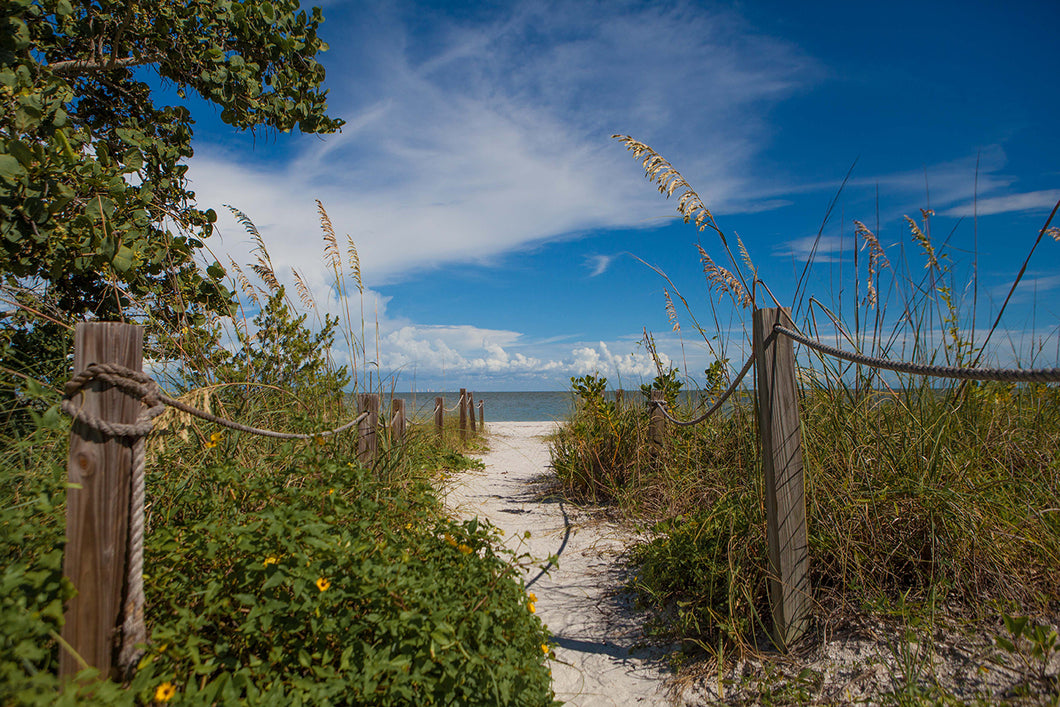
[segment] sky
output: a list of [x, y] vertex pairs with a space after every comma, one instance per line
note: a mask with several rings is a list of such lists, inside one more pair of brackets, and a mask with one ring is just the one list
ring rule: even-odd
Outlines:
[[[747, 353], [752, 314], [707, 280], [697, 245], [718, 265], [752, 282], [758, 306], [794, 306], [798, 325], [831, 342], [844, 341], [826, 310], [864, 347], [865, 321], [896, 322], [910, 300], [921, 304], [923, 334], [942, 336], [938, 304], [922, 305], [943, 284], [960, 315], [959, 335], [983, 339], [1060, 194], [1060, 139], [1057, 134], [1059, 60], [1053, 33], [1060, 15], [1056, 2], [822, 3], [753, 2], [347, 2], [322, 2], [329, 113], [347, 122], [340, 134], [325, 136], [235, 132], [206, 103], [194, 103], [195, 139], [189, 174], [200, 207], [219, 211], [219, 231], [208, 244], [224, 265], [254, 263], [253, 241], [223, 205], [235, 206], [255, 223], [294, 302], [295, 270], [311, 289], [318, 312], [351, 313], [365, 352], [337, 351], [337, 358], [384, 377], [399, 390], [565, 390], [572, 375], [603, 374], [613, 387], [633, 387], [655, 376], [656, 365], [642, 339], [651, 333], [663, 367], [676, 366], [696, 385], [717, 356], [739, 370]], [[1039, 244], [991, 342], [992, 363], [1056, 367], [1060, 244], [1047, 235]], [[679, 171], [713, 214], [735, 259], [716, 232], [681, 222], [674, 198], [663, 197], [615, 134], [631, 136], [653, 148]], [[875, 234], [888, 259], [875, 309], [865, 303], [870, 248], [856, 232], [856, 220]], [[341, 242], [347, 280], [340, 290], [326, 260], [316, 200], [322, 203]], [[932, 209], [928, 234], [946, 276], [936, 282], [906, 217], [924, 227], [920, 209]], [[359, 254], [363, 297], [349, 275], [347, 235]], [[894, 357], [910, 354], [909, 334], [887, 336]]]

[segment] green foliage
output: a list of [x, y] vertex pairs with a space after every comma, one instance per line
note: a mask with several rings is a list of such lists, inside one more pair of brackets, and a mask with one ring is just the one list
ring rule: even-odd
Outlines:
[[615, 403], [604, 400], [607, 382], [606, 377], [591, 375], [586, 375], [579, 377], [571, 377], [572, 388], [577, 396], [579, 407], [594, 415], [607, 416], [613, 415], [615, 410]]
[[149, 660], [155, 674], [178, 686], [179, 704], [207, 704], [220, 697], [226, 703], [300, 700], [315, 704], [466, 704], [487, 695], [497, 704], [548, 704], [548, 675], [539, 647], [546, 638], [540, 622], [526, 611], [524, 595], [507, 553], [495, 546], [492, 529], [472, 521], [460, 525], [423, 515], [397, 498], [364, 493], [371, 485], [363, 470], [336, 462], [315, 463], [314, 474], [297, 488], [285, 486], [282, 475], [246, 484], [239, 467], [210, 467], [206, 471], [220, 487], [212, 498], [256, 498], [247, 486], [268, 484], [269, 507], [250, 514], [219, 507], [200, 514], [194, 510], [171, 512], [171, 520], [153, 534], [146, 563], [151, 611], [154, 647]]
[[[24, 425], [0, 427], [0, 554], [8, 560], [0, 575], [0, 705], [76, 704], [290, 704], [377, 705], [446, 704], [551, 705], [553, 701], [547, 658], [540, 647], [549, 640], [545, 628], [529, 608], [519, 567], [527, 560], [505, 549], [493, 527], [474, 521], [458, 523], [446, 517], [430, 483], [440, 470], [482, 466], [459, 453], [454, 432], [437, 441], [433, 428], [411, 428], [400, 446], [382, 429], [379, 456], [368, 469], [348, 461], [358, 457], [355, 433], [304, 441], [277, 441], [219, 429], [170, 410], [158, 418], [148, 443], [145, 577], [150, 646], [131, 683], [122, 686], [84, 670], [77, 681], [60, 686], [56, 674], [61, 641], [62, 602], [73, 590], [61, 576], [68, 420], [59, 414], [57, 390], [27, 380], [12, 395], [29, 404]], [[173, 376], [186, 388], [185, 400], [252, 425], [305, 432], [332, 427], [352, 414], [343, 390], [350, 376], [329, 356], [336, 322], [326, 316], [321, 330], [313, 333], [278, 289], [268, 299], [234, 355], [218, 346], [222, 334], [217, 328], [195, 327], [174, 337], [173, 348], [184, 356]]]
[[720, 645], [740, 644], [767, 620], [769, 609], [765, 570], [758, 554], [764, 545], [764, 519], [758, 489], [751, 486], [729, 492], [708, 509], [700, 509], [657, 524], [653, 529], [654, 539], [635, 548], [632, 561], [638, 567], [630, 586], [657, 615], [656, 628], [661, 634], [689, 639], [693, 645], [711, 650]]
[[216, 214], [197, 209], [187, 183], [185, 162], [192, 156], [192, 119], [186, 107], [155, 105], [147, 72], [174, 86], [181, 97], [192, 91], [221, 108], [221, 120], [240, 129], [257, 128], [325, 133], [337, 131], [342, 123], [326, 116], [326, 92], [319, 89], [325, 72], [314, 57], [328, 47], [316, 36], [322, 17], [318, 8], [307, 15], [294, 0], [232, 2], [209, 0], [176, 3], [159, 1], [13, 0], [0, 8], [0, 237], [0, 269], [8, 287], [32, 286], [39, 298], [72, 317], [119, 318], [133, 306], [163, 322], [201, 321], [202, 309], [227, 312], [230, 294], [220, 282], [225, 270], [216, 262], [201, 273], [193, 259], [211, 233]]
[[[230, 434], [213, 447], [171, 436], [149, 466], [145, 580], [151, 645], [128, 691], [106, 682], [89, 697], [74, 684], [61, 693], [60, 703], [147, 704], [164, 682], [177, 687], [172, 704], [470, 704], [548, 705], [552, 702], [547, 664], [540, 647], [548, 637], [539, 619], [529, 612], [515, 556], [504, 549], [492, 527], [473, 521], [458, 523], [443, 517], [428, 482], [405, 473], [386, 477], [344, 461], [341, 444], [286, 443], [262, 456], [268, 445], [246, 450], [258, 440]], [[4, 491], [0, 501], [0, 550], [9, 561], [0, 575], [0, 618], [6, 627], [0, 643], [0, 701], [4, 704], [51, 704], [57, 694], [56, 668], [62, 601], [72, 591], [61, 575], [64, 505], [63, 440], [69, 425], [63, 417], [41, 417], [42, 429], [8, 448], [3, 460]], [[246, 465], [246, 456], [257, 453], [256, 464]]]
[[675, 368], [671, 368], [667, 373], [656, 376], [650, 384], [641, 384], [641, 390], [642, 394], [646, 399], [650, 399], [653, 391], [662, 391], [667, 404], [672, 408], [676, 403], [678, 395], [683, 385], [683, 381], [679, 377], [679, 371]]

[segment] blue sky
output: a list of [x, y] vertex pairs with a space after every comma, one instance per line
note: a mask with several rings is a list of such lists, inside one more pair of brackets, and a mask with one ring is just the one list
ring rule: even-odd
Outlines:
[[[751, 314], [708, 291], [695, 243], [723, 266], [728, 262], [717, 236], [684, 224], [612, 133], [629, 134], [665, 156], [697, 190], [731, 240], [739, 234], [761, 278], [782, 304], [790, 305], [810, 247], [849, 168], [853, 169], [829, 216], [803, 290], [839, 313], [853, 329], [855, 222], [859, 219], [877, 234], [899, 279], [920, 283], [925, 265], [904, 218], [932, 208], [931, 236], [937, 248], [947, 239], [963, 330], [970, 333], [973, 264], [978, 272], [977, 332], [990, 323], [1060, 192], [1060, 143], [1056, 129], [1060, 59], [1052, 34], [1060, 17], [1057, 3], [688, 3], [572, 2], [434, 3], [323, 2], [330, 111], [348, 122], [339, 136], [240, 134], [224, 126], [210, 106], [196, 105], [196, 152], [189, 171], [201, 207], [236, 206], [254, 220], [268, 243], [281, 280], [293, 284], [292, 267], [311, 285], [321, 309], [340, 311], [325, 259], [314, 199], [322, 200], [340, 236], [350, 235], [361, 257], [369, 355], [387, 375], [397, 371], [399, 389], [565, 390], [570, 376], [597, 372], [629, 388], [653, 375], [654, 365], [640, 342], [644, 328], [655, 334], [661, 356], [700, 380], [713, 356], [678, 303], [679, 334], [665, 312], [665, 281], [637, 258], [666, 271], [703, 326], [720, 334], [737, 369], [742, 364]], [[998, 363], [1056, 365], [1060, 242], [1043, 239], [995, 339]], [[251, 241], [235, 222], [222, 214], [220, 234], [209, 245], [224, 261], [253, 262]], [[899, 295], [891, 294], [889, 316], [902, 309]], [[820, 335], [835, 338], [835, 328], [818, 321]]]

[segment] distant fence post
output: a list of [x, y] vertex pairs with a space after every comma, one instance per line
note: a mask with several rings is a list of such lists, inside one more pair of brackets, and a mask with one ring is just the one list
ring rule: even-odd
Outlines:
[[474, 393], [469, 391], [467, 399], [468, 414], [469, 418], [470, 432], [473, 435], [477, 433], [477, 426], [475, 409], [474, 404]]
[[466, 405], [467, 393], [465, 388], [460, 388], [460, 397], [458, 405], [459, 411], [459, 429], [461, 440], [462, 442], [466, 443], [468, 438], [467, 421], [467, 409]]
[[[76, 420], [72, 425], [69, 446], [66, 521], [67, 542], [64, 554], [64, 572], [78, 592], [66, 605], [62, 638], [88, 665], [99, 669], [101, 677], [112, 676], [122, 609], [127, 556], [132, 453], [132, 440], [107, 436]], [[143, 327], [119, 323], [79, 323], [75, 326], [73, 370], [75, 375], [94, 363], [115, 363], [136, 371], [142, 371]], [[142, 406], [139, 399], [99, 380], [86, 385], [79, 404], [81, 411], [109, 422], [135, 424]], [[81, 667], [75, 655], [64, 649], [60, 651], [59, 675], [65, 677], [75, 675]]]
[[617, 389], [615, 392], [615, 401], [617, 409], [621, 409], [623, 401], [624, 393], [623, 389]]
[[377, 433], [380, 404], [380, 395], [372, 393], [363, 393], [360, 397], [359, 413], [368, 412], [368, 416], [358, 424], [358, 459], [361, 464], [371, 464], [376, 457], [378, 449], [378, 437]]
[[435, 420], [436, 433], [440, 441], [443, 437], [443, 427], [444, 405], [444, 397], [436, 397]]
[[663, 391], [659, 390], [651, 390], [651, 413], [649, 435], [651, 442], [655, 445], [660, 447], [663, 443], [663, 439], [665, 420], [661, 404], [665, 402], [665, 396]]
[[393, 443], [400, 442], [404, 439], [406, 428], [405, 400], [400, 398], [393, 398], [391, 406], [392, 410], [391, 422], [392, 438]]
[[801, 448], [797, 385], [792, 341], [785, 336], [772, 334], [775, 325], [792, 326], [788, 307], [755, 310], [753, 324], [753, 345], [756, 362], [759, 405], [759, 424], [766, 510], [768, 552], [771, 571], [770, 590], [775, 642], [783, 651], [804, 632], [808, 623], [811, 597], [808, 570], [808, 550], [804, 487], [804, 470]]
[[484, 414], [484, 400], [480, 399], [478, 407], [479, 413], [479, 425], [483, 433], [485, 433]]

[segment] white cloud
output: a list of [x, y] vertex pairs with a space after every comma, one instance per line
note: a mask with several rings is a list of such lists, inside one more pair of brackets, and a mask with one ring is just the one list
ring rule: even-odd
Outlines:
[[611, 255], [596, 255], [587, 258], [587, 264], [591, 269], [590, 277], [596, 277], [604, 273], [609, 267], [615, 256]]
[[[818, 240], [817, 236], [808, 236], [788, 241], [774, 249], [774, 255], [793, 257], [800, 262], [806, 261], [813, 252], [815, 263], [827, 263], [841, 260], [844, 246], [850, 247], [850, 243], [844, 244], [842, 238], [837, 236], [822, 236]], [[817, 250], [814, 252], [815, 241]]]
[[1047, 212], [1060, 200], [1060, 189], [1035, 191], [980, 199], [976, 202], [968, 201], [945, 211], [943, 215], [954, 216], [972, 216], [976, 214], [983, 216], [1019, 211], [1039, 210]]
[[[326, 312], [344, 311], [325, 262], [315, 198], [323, 201], [345, 249], [347, 232], [357, 246], [366, 289], [363, 300], [368, 358], [375, 358], [375, 320], [379, 320], [379, 362], [383, 370], [415, 370], [418, 374], [563, 375], [587, 369], [594, 354], [613, 375], [653, 377], [654, 365], [646, 353], [612, 354], [607, 344], [527, 341], [520, 332], [483, 329], [467, 324], [418, 323], [389, 317], [386, 299], [372, 288], [406, 279], [419, 270], [482, 262], [545, 242], [604, 228], [644, 228], [675, 216], [674, 205], [661, 199], [611, 133], [628, 133], [653, 145], [663, 154], [697, 155], [676, 165], [718, 213], [761, 207], [745, 166], [772, 138], [765, 120], [769, 107], [816, 79], [817, 68], [792, 44], [758, 35], [733, 12], [682, 5], [669, 8], [631, 3], [601, 5], [521, 2], [486, 11], [493, 19], [459, 20], [427, 9], [382, 2], [357, 4], [357, 24], [325, 25], [330, 112], [348, 121], [341, 135], [283, 138], [287, 158], [266, 163], [200, 139], [188, 172], [200, 206], [218, 210], [220, 238], [208, 243], [223, 262], [251, 263], [253, 242], [221, 205], [234, 204], [254, 221], [268, 245], [279, 277], [294, 297], [292, 268], [302, 274]], [[599, 255], [588, 263], [593, 276], [605, 273], [615, 255]], [[361, 318], [362, 302], [355, 296], [348, 303], [356, 321]]]
[[[582, 375], [595, 374], [635, 379], [651, 379], [657, 375], [657, 370], [651, 355], [645, 351], [632, 351], [624, 355], [614, 355], [607, 344], [601, 341], [594, 347], [581, 347], [574, 350], [572, 366], [575, 372]], [[664, 370], [669, 370], [673, 361], [664, 352], [659, 352], [659, 358]]]
[[[627, 132], [653, 143], [665, 154], [692, 133], [698, 136], [695, 145], [679, 144], [688, 154], [705, 155], [678, 166], [718, 211], [749, 201], [744, 165], [770, 138], [761, 107], [779, 101], [809, 79], [813, 69], [792, 45], [754, 34], [737, 16], [726, 12], [615, 5], [602, 14], [596, 6], [519, 3], [491, 22], [463, 23], [432, 15], [430, 24], [409, 23], [386, 3], [360, 8], [365, 28], [347, 26], [343, 44], [333, 41], [328, 81], [332, 111], [348, 120], [342, 135], [292, 140], [297, 155], [285, 164], [242, 164], [237, 157], [213, 146], [199, 146], [189, 172], [201, 206], [236, 205], [253, 219], [282, 260], [306, 271], [322, 270], [319, 254], [304, 246], [317, 236], [313, 199], [322, 199], [337, 227], [356, 241], [366, 276], [373, 283], [398, 281], [415, 270], [490, 258], [543, 241], [605, 227], [642, 227], [654, 217], [674, 215], [673, 206], [659, 199], [610, 133]], [[225, 216], [221, 231], [238, 233], [238, 227]], [[416, 34], [415, 27], [431, 26], [430, 34]]]

